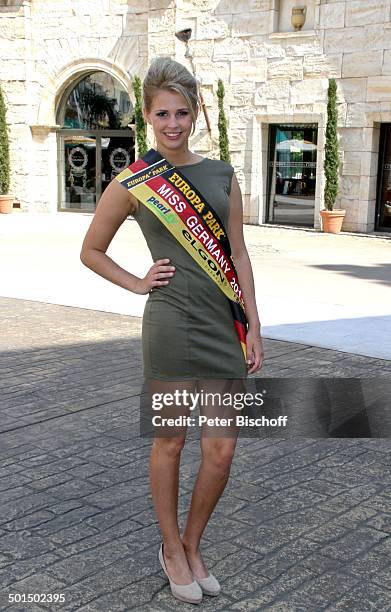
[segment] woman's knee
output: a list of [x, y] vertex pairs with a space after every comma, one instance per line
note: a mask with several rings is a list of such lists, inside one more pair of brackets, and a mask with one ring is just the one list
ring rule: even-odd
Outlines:
[[214, 467], [223, 471], [229, 470], [231, 465], [235, 450], [236, 440], [228, 439], [219, 440], [211, 438], [203, 441], [201, 447], [203, 460], [210, 464], [213, 464]]
[[168, 437], [155, 438], [153, 443], [153, 447], [152, 451], [167, 458], [175, 459], [179, 457], [184, 446], [186, 438], [185, 436], [174, 436]]

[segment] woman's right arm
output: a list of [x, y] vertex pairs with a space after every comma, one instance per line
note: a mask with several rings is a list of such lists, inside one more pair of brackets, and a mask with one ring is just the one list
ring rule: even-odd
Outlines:
[[160, 280], [173, 276], [168, 271], [172, 267], [161, 264], [169, 260], [159, 260], [155, 262], [145, 277], [141, 279], [122, 268], [109, 257], [106, 252], [113, 238], [121, 225], [134, 210], [138, 203], [135, 197], [131, 194], [114, 178], [105, 190], [100, 199], [90, 226], [85, 236], [80, 253], [80, 258], [83, 264], [102, 277], [123, 288], [138, 294], [147, 294], [152, 288], [168, 284], [169, 280]]

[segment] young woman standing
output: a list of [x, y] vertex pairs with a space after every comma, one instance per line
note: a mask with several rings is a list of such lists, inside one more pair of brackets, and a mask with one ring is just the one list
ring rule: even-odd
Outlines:
[[[102, 195], [82, 246], [81, 259], [84, 264], [108, 280], [137, 294], [148, 295], [142, 325], [143, 373], [151, 393], [222, 392], [228, 381], [237, 386], [238, 382], [261, 368], [264, 356], [251, 265], [243, 237], [242, 197], [233, 167], [224, 161], [202, 157], [189, 150], [189, 138], [193, 133], [200, 108], [196, 79], [184, 66], [165, 56], [153, 61], [143, 82], [144, 118], [152, 127], [155, 138], [155, 149], [129, 167], [128, 178], [147, 167], [158, 168], [160, 159], [167, 160], [176, 173], [171, 175], [172, 185], [177, 186], [181, 197], [188, 197], [188, 205], [195, 205], [193, 216], [185, 222], [195, 233], [181, 232], [180, 240], [161, 220], [164, 207], [160, 201], [160, 212], [152, 207], [159, 199], [145, 196], [138, 198], [124, 186], [130, 183], [114, 179]], [[209, 519], [227, 483], [239, 428], [201, 428], [202, 461], [194, 487], [186, 525], [181, 536], [178, 524], [179, 463], [187, 429], [184, 425], [167, 435], [160, 433], [154, 437], [150, 459], [150, 479], [152, 496], [163, 539], [159, 552], [160, 562], [169, 580], [173, 595], [183, 601], [200, 604], [203, 594], [217, 595], [221, 589], [217, 579], [208, 571], [200, 552], [200, 540]], [[117, 265], [105, 252], [119, 227], [131, 213], [144, 234], [154, 262], [144, 278], [139, 278]], [[229, 245], [237, 278], [235, 284], [245, 307], [246, 335], [238, 336], [241, 321], [234, 323], [232, 305], [214, 280], [205, 262], [215, 271], [216, 264], [197, 241], [208, 235], [205, 245], [213, 239], [220, 248]], [[222, 269], [231, 272], [228, 259], [223, 257], [224, 248], [215, 249]], [[219, 414], [219, 408], [200, 407], [200, 413]], [[187, 243], [198, 244], [195, 254]], [[158, 193], [168, 193], [166, 185]], [[190, 414], [182, 405], [183, 414]], [[201, 209], [205, 214], [197, 217]]]

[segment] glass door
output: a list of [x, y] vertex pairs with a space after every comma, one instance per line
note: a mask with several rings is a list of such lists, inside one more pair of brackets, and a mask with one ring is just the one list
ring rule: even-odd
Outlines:
[[64, 188], [63, 199], [61, 203], [63, 209], [70, 209], [85, 212], [95, 211], [96, 199], [96, 139], [93, 135], [83, 134], [85, 135], [76, 135], [64, 136], [63, 143], [61, 161], [61, 166], [63, 170], [63, 180]]
[[308, 226], [314, 227], [317, 147], [317, 124], [290, 124], [288, 125], [271, 125], [269, 135], [268, 199], [266, 222], [280, 224]]
[[391, 124], [384, 124], [381, 126], [378, 174], [377, 202], [375, 230], [391, 231]]
[[94, 212], [102, 194], [108, 185], [116, 175], [134, 161], [135, 147], [134, 133], [127, 131], [126, 136], [122, 132], [95, 130], [88, 131], [76, 130], [60, 130], [59, 135], [59, 149], [58, 153], [59, 165], [59, 211]]
[[111, 137], [102, 137], [101, 148], [101, 192], [103, 193], [105, 189], [112, 179], [130, 164], [134, 161], [134, 138], [130, 138], [127, 136], [115, 136]]

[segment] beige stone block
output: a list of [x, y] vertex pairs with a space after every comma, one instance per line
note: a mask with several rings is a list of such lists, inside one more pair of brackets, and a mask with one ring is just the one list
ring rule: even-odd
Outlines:
[[[338, 116], [337, 123], [338, 127], [344, 127], [346, 126], [346, 122], [347, 108], [348, 107], [347, 103], [338, 103], [337, 106], [337, 112]], [[323, 111], [326, 117], [325, 124], [327, 120], [327, 105], [325, 102], [324, 106], [324, 110]]]
[[[232, 14], [243, 13], [253, 11], [267, 11], [273, 8], [273, 0], [242, 0], [238, 3], [237, 0], [222, 0], [216, 4], [214, 9], [217, 16], [221, 13], [227, 14], [231, 13]], [[209, 2], [209, 4], [209, 10], [211, 7]], [[186, 0], [180, 0], [182, 2]]]
[[156, 56], [169, 55], [173, 55], [175, 51], [175, 43], [174, 36], [165, 36], [159, 33], [151, 33], [148, 38], [148, 54], [151, 58]]
[[269, 28], [270, 17], [269, 13], [265, 11], [254, 11], [249, 13], [242, 11], [244, 12], [232, 15], [232, 36], [236, 37], [267, 34], [269, 32], [270, 26]]
[[263, 58], [255, 58], [249, 61], [241, 62], [231, 61], [231, 82], [236, 83], [246, 81], [262, 82], [266, 81], [267, 61]]
[[2, 88], [5, 101], [7, 108], [11, 105], [20, 104], [24, 104], [28, 101], [26, 100], [27, 90], [27, 84], [22, 81], [10, 81], [8, 82], [2, 83]]
[[246, 126], [252, 122], [254, 115], [254, 108], [242, 108], [234, 107], [230, 108], [227, 114], [229, 118], [229, 125], [230, 129], [237, 128], [243, 128], [243, 126]]
[[380, 109], [375, 111], [374, 110], [375, 107], [374, 104], [368, 103], [350, 103], [347, 105], [346, 120], [345, 127], [372, 127], [374, 119], [375, 120], [381, 121], [381, 114]]
[[190, 47], [193, 57], [193, 61], [201, 61], [206, 62], [204, 61], [212, 60], [212, 56], [214, 52], [214, 45], [215, 45], [214, 41], [209, 41], [203, 40], [205, 41], [195, 41], [192, 43], [190, 43]]
[[214, 43], [213, 54], [213, 61], [221, 61], [225, 60], [240, 61], [247, 61], [249, 58], [249, 43], [239, 38], [228, 38], [222, 41], [217, 41]]
[[228, 83], [229, 80], [230, 68], [229, 62], [212, 62], [205, 63], [201, 60], [195, 61], [195, 68], [197, 76], [201, 79], [202, 85], [215, 85], [220, 77], [223, 81], [223, 83]]
[[343, 28], [345, 25], [345, 1], [341, 2], [335, 2], [322, 5], [320, 7], [319, 24], [321, 28], [326, 29], [330, 29]]
[[[109, 10], [110, 14], [117, 14], [126, 15], [132, 13], [140, 13], [140, 5], [139, 0], [110, 0], [110, 8]], [[170, 1], [154, 0], [153, 3], [153, 7], [156, 11], [161, 8], [172, 8], [174, 5], [174, 0]], [[149, 7], [145, 6], [145, 11], [147, 11]]]
[[343, 54], [342, 69], [342, 77], [354, 77], [375, 76], [381, 74], [383, 58], [383, 53], [382, 49], [377, 51], [371, 51], [352, 53], [347, 53]]
[[364, 130], [360, 128], [340, 128], [339, 131], [340, 138], [339, 141], [339, 148], [344, 151], [356, 151], [360, 152], [364, 150], [371, 150], [369, 149], [364, 149]]
[[383, 101], [391, 101], [391, 76], [380, 76], [378, 77], [368, 77], [367, 92], [367, 101], [374, 101], [378, 102]]
[[276, 123], [286, 122], [289, 115], [290, 119], [293, 117], [293, 113], [290, 112], [290, 106], [282, 101], [272, 101], [266, 105], [267, 115], [271, 122]]
[[25, 19], [21, 16], [7, 16], [8, 13], [2, 12], [0, 22], [0, 38], [3, 38], [7, 40], [19, 40], [25, 37], [26, 33], [26, 28]]
[[145, 58], [138, 57], [138, 35], [133, 37], [121, 37], [107, 56], [107, 59], [109, 59], [132, 72], [135, 70], [135, 66], [139, 66], [145, 63]]
[[319, 101], [323, 101], [327, 99], [328, 79], [307, 79], [300, 82], [291, 84], [290, 101], [293, 104], [310, 104]]
[[138, 38], [138, 51], [140, 56], [147, 57], [148, 55], [148, 35], [139, 35]]
[[346, 78], [338, 81], [337, 94], [337, 100], [340, 102], [364, 102], [366, 99], [367, 78]]
[[6, 61], [11, 60], [17, 58], [23, 58], [26, 52], [26, 42], [23, 38], [19, 40], [15, 39], [8, 40], [4, 38], [0, 38], [0, 55], [1, 61]]
[[99, 52], [98, 57], [104, 59], [111, 57], [112, 52], [118, 43], [118, 37], [114, 36], [104, 37], [100, 38], [99, 43]]
[[100, 39], [99, 37], [94, 38], [94, 37], [79, 36], [79, 51], [82, 57], [97, 57], [99, 53]]
[[341, 174], [344, 176], [348, 175], [351, 176], [360, 176], [361, 168], [361, 159], [362, 153], [358, 152], [353, 152], [347, 151], [349, 152], [345, 152], [344, 158], [341, 167]]
[[361, 176], [360, 181], [359, 200], [371, 200], [376, 198], [377, 175], [371, 176]]
[[252, 36], [248, 43], [249, 48], [250, 52], [250, 58], [264, 57], [269, 59], [274, 58], [281, 58], [286, 56], [286, 50], [277, 42], [273, 44], [268, 44], [265, 40], [265, 36]]
[[250, 84], [242, 84], [232, 85], [226, 88], [225, 104], [228, 106], [250, 106], [253, 101], [253, 91]]
[[322, 56], [318, 55], [304, 55], [303, 70], [304, 78], [341, 78], [342, 54], [337, 54], [335, 55]]
[[[388, 50], [384, 50], [384, 55], [382, 69], [382, 75], [385, 76], [390, 76], [391, 74], [391, 50], [386, 49]], [[391, 36], [391, 31], [390, 33], [390, 38]]]
[[367, 50], [371, 52], [383, 49], [384, 45], [384, 38], [381, 30], [378, 25], [370, 25], [366, 27], [346, 27], [342, 29], [334, 29], [326, 30], [324, 36], [324, 50], [325, 54], [343, 52], [341, 53], [356, 52], [359, 50]]
[[367, 24], [383, 23], [388, 20], [388, 15], [386, 19], [386, 9], [387, 7], [389, 12], [389, 4], [384, 0], [360, 0], [350, 0], [346, 2], [345, 23], [346, 27], [356, 26], [360, 26], [364, 28]]
[[[178, 2], [175, 0], [150, 0], [148, 4], [146, 4], [145, 8], [145, 12], [149, 10], [167, 9], [173, 9], [178, 8]], [[123, 3], [128, 3], [131, 8], [134, 12], [140, 13], [140, 0], [122, 0]], [[188, 1], [187, 4], [191, 4]]]
[[353, 198], [358, 198], [360, 194], [360, 183], [361, 179], [360, 176], [343, 176], [340, 181], [339, 188], [339, 196], [344, 197], [349, 196], [350, 198], [355, 197]]
[[[175, 28], [175, 12], [172, 8], [168, 10], [154, 10], [149, 13], [148, 24], [148, 33], [159, 33], [169, 35], [171, 31]], [[129, 31], [132, 32], [131, 23], [132, 19], [129, 23]]]
[[377, 176], [378, 170], [378, 165], [379, 157], [378, 153], [370, 152], [361, 152], [361, 176]]
[[8, 109], [7, 117], [8, 119], [8, 123], [19, 124], [25, 124], [29, 125], [33, 123], [35, 115], [36, 108], [30, 104], [24, 104], [22, 105], [14, 105]]
[[22, 59], [18, 60], [9, 60], [4, 62], [0, 62], [0, 81], [22, 81], [26, 79], [27, 63]]
[[288, 56], [300, 56], [300, 57], [312, 55], [322, 55], [323, 51], [321, 41], [317, 39], [301, 40], [295, 44], [288, 39], [285, 41], [281, 41], [280, 44], [283, 44], [285, 49], [285, 55]]
[[362, 131], [363, 151], [370, 151], [378, 153], [379, 149], [379, 145], [380, 131], [379, 127], [374, 126], [370, 127], [364, 127]]
[[290, 81], [295, 80], [303, 80], [303, 63], [302, 58], [295, 59], [291, 58], [284, 58], [282, 59], [273, 59], [268, 61], [267, 68], [267, 79], [286, 79]]
[[246, 144], [246, 130], [244, 129], [230, 128], [229, 138], [230, 146], [234, 147], [236, 148], [241, 147]]
[[[191, 14], [210, 11], [214, 7], [210, 5], [210, 0], [175, 0], [175, 7], [178, 13], [179, 14], [183, 14], [187, 16], [190, 12]], [[153, 5], [153, 0], [150, 0], [150, 6]], [[230, 12], [228, 11], [222, 11], [225, 12]]]
[[254, 97], [254, 105], [260, 105], [273, 102], [282, 101], [288, 102], [290, 93], [290, 85], [288, 82], [272, 81], [268, 81], [261, 85], [255, 90]]
[[223, 39], [230, 36], [231, 34], [232, 14], [214, 16], [210, 14], [202, 13], [197, 16], [197, 40]]

